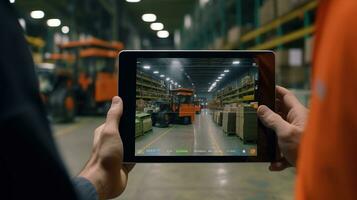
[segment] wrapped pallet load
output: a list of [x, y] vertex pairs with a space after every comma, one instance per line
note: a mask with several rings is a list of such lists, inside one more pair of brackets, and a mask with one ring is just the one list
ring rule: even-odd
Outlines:
[[218, 50], [223, 48], [224, 42], [224, 41], [223, 37], [219, 37], [221, 38], [216, 38], [216, 40], [214, 42], [214, 49]]
[[228, 110], [223, 112], [223, 118], [222, 122], [223, 130], [227, 135], [231, 134], [235, 134], [236, 130], [236, 112], [230, 111]]
[[303, 67], [303, 50], [299, 48], [292, 48], [290, 49], [280, 50], [276, 52], [276, 71], [277, 83], [282, 85], [286, 87], [293, 87], [303, 85], [305, 82], [305, 72], [306, 68]]
[[227, 36], [227, 41], [230, 45], [234, 47], [234, 45], [238, 45], [239, 40], [241, 35], [241, 31], [240, 27], [236, 26], [233, 27], [228, 31]]
[[313, 49], [314, 41], [314, 37], [312, 36], [310, 37], [308, 37], [305, 41], [305, 45], [304, 58], [305, 64], [311, 64], [312, 60]]
[[220, 126], [222, 126], [223, 118], [223, 111], [218, 111], [218, 112], [217, 116], [218, 114], [217, 119], [217, 124]]
[[278, 16], [281, 16], [288, 13], [292, 8], [293, 5], [291, 0], [277, 0], [277, 12]]
[[213, 119], [214, 123], [217, 123], [217, 111], [213, 111]]
[[254, 144], [257, 140], [258, 123], [257, 122], [257, 109], [250, 106], [240, 106], [238, 109], [237, 113], [236, 122], [236, 135], [242, 140], [244, 144], [249, 142]]
[[261, 25], [267, 24], [268, 23], [272, 21], [276, 17], [275, 14], [275, 0], [265, 0], [259, 11], [259, 21]]
[[136, 119], [139, 120], [139, 121], [142, 125], [142, 132], [144, 133], [148, 132], [152, 130], [152, 122], [151, 115], [147, 113], [138, 113], [140, 114], [136, 114]]
[[309, 1], [310, 0], [276, 0], [276, 4], [277, 12], [278, 16], [281, 16], [286, 14], [292, 11], [293, 9], [298, 7]]
[[135, 119], [135, 137], [139, 137], [139, 136], [143, 135], [142, 127], [142, 123], [137, 119]]

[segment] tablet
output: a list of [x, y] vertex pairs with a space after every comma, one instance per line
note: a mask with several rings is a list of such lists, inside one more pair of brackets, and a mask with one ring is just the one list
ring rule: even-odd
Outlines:
[[275, 160], [277, 153], [277, 142], [275, 134], [263, 126], [257, 117], [257, 109], [259, 105], [266, 105], [274, 111], [275, 99], [275, 57], [273, 51], [122, 51], [119, 55], [119, 95], [123, 101], [124, 107], [119, 129], [124, 147], [124, 162], [267, 162]]

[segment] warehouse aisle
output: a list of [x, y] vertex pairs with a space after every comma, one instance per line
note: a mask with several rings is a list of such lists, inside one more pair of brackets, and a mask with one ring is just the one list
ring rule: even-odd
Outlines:
[[182, 125], [174, 124], [167, 128], [160, 128], [154, 127], [152, 132], [147, 133], [143, 136], [136, 138], [136, 149], [138, 154], [151, 155], [223, 155], [242, 154], [242, 151], [247, 152], [247, 150], [254, 147], [254, 145], [243, 145], [242, 141], [235, 135], [227, 135], [223, 132], [222, 128], [213, 122], [212, 116], [207, 109], [203, 109], [201, 114], [197, 114], [194, 123], [190, 125]]
[[[150, 199], [163, 200], [171, 199], [184, 200], [195, 200], [199, 199], [212, 200], [222, 199], [227, 200], [234, 200], [238, 199], [247, 200], [269, 199], [276, 200], [286, 200], [293, 199], [294, 175], [293, 169], [273, 173], [268, 171], [268, 164], [263, 163], [241, 164], [218, 163], [216, 164], [137, 164], [130, 176], [128, 186], [123, 195], [118, 199], [152, 200]], [[56, 139], [64, 159], [72, 175], [78, 174], [85, 164], [90, 154], [94, 128], [104, 122], [103, 118], [92, 118], [79, 118], [74, 124], [64, 125], [57, 125], [54, 127]]]

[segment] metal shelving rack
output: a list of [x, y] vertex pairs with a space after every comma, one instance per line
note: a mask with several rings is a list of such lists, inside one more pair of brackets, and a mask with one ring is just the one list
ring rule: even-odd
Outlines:
[[[292, 9], [285, 14], [279, 16], [276, 15], [272, 21], [262, 25], [259, 20], [259, 10], [265, 0], [253, 0], [249, 1], [239, 0], [218, 0], [216, 1], [211, 1], [204, 8], [196, 7], [192, 28], [187, 30], [182, 26], [181, 35], [183, 39], [182, 44], [179, 48], [184, 49], [215, 49], [214, 45], [216, 38], [225, 38], [225, 43], [219, 49], [229, 50], [238, 49], [258, 50], [258, 49], [281, 50], [294, 48], [307, 49], [306, 43], [313, 36], [315, 31], [314, 20], [315, 14], [318, 4], [318, 0], [311, 0], [306, 2], [299, 6]], [[234, 43], [227, 42], [227, 31], [236, 26], [241, 28], [241, 34], [239, 40]], [[290, 86], [281, 85], [287, 87], [292, 87], [307, 94], [310, 90], [310, 79], [306, 78], [306, 80], [303, 84]], [[311, 63], [303, 62], [305, 77], [309, 77], [311, 72]], [[282, 84], [279, 79], [277, 79], [277, 84]], [[231, 17], [232, 12], [235, 16]]]
[[[255, 28], [247, 33], [243, 33], [238, 43], [234, 44], [225, 43], [222, 48], [227, 50], [234, 49], [247, 49], [251, 50], [264, 49], [270, 49], [283, 48], [283, 45], [301, 39], [306, 39], [313, 34], [315, 29], [311, 16], [311, 12], [315, 10], [318, 4], [317, 0], [312, 0], [292, 10], [286, 14], [278, 17], [269, 23], [262, 25], [260, 24], [258, 14], [259, 9], [262, 3], [262, 0], [254, 0], [254, 15], [252, 22]], [[242, 0], [220, 0], [215, 2], [203, 9], [197, 8], [194, 12], [197, 17], [193, 20], [195, 25], [189, 30], [182, 29], [183, 38], [187, 38], [183, 42], [183, 49], [205, 49], [209, 48], [216, 38], [219, 37], [225, 38], [228, 28], [226, 21], [226, 9], [230, 6], [235, 6], [236, 14], [235, 25], [239, 27], [243, 27], [243, 23]], [[297, 29], [287, 33], [284, 33], [282, 26], [300, 18], [303, 17], [303, 26]], [[263, 38], [264, 34], [275, 31], [276, 35], [274, 39], [265, 41]]]
[[[307, 3], [299, 7], [294, 9], [288, 13], [284, 15], [277, 18], [271, 22], [256, 29], [246, 34], [242, 35], [240, 40], [240, 44], [238, 44], [238, 48], [242, 46], [246, 43], [254, 39], [258, 38], [267, 32], [277, 30], [277, 36], [272, 40], [267, 41], [263, 42], [258, 42], [253, 46], [247, 48], [251, 50], [266, 49], [282, 48], [280, 46], [300, 39], [305, 39], [314, 33], [315, 28], [311, 22], [311, 18], [309, 12], [317, 8], [318, 3], [314, 0]], [[301, 17], [303, 16], [304, 23], [303, 27], [300, 28], [289, 33], [284, 34], [282, 30], [283, 25]]]
[[255, 97], [256, 87], [256, 82], [254, 81], [246, 84], [238, 85], [233, 86], [229, 85], [221, 89], [221, 91], [217, 93], [214, 97], [216, 100], [220, 101], [222, 105], [225, 105], [233, 103], [249, 103], [253, 101], [254, 101]]
[[143, 73], [144, 72], [139, 72], [136, 77], [137, 77], [136, 88], [136, 99], [151, 100], [164, 99], [168, 99], [167, 87], [166, 86], [164, 82], [156, 79], [150, 76]]

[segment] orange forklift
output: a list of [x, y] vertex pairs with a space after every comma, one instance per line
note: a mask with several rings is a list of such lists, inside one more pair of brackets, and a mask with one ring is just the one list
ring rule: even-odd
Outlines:
[[201, 112], [201, 108], [200, 101], [199, 100], [195, 100], [194, 102], [195, 108], [195, 112], [196, 114], [200, 114]]
[[109, 108], [112, 97], [117, 95], [117, 76], [118, 68], [116, 65], [116, 58], [120, 50], [123, 50], [123, 44], [118, 42], [109, 42], [94, 38], [84, 40], [74, 41], [59, 45], [60, 51], [60, 55], [72, 55], [74, 60], [69, 67], [59, 63], [64, 61], [60, 58], [56, 64], [56, 71], [63, 71], [54, 84], [54, 90], [49, 98], [49, 110], [55, 121], [72, 121], [76, 114], [104, 114]]
[[171, 102], [171, 106], [173, 114], [173, 121], [176, 123], [191, 124], [195, 119], [195, 106], [193, 101], [194, 91], [191, 89], [181, 88], [176, 89], [170, 90]]

